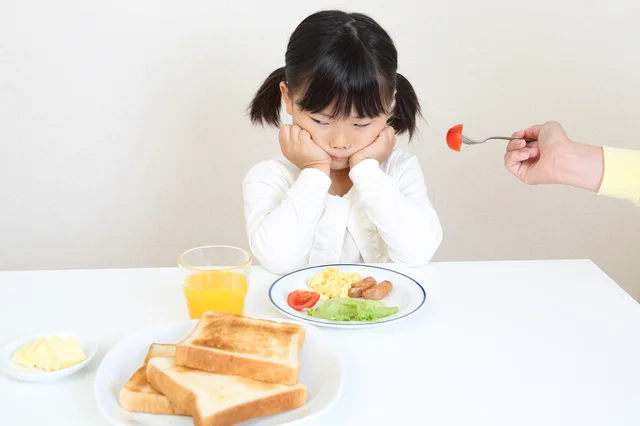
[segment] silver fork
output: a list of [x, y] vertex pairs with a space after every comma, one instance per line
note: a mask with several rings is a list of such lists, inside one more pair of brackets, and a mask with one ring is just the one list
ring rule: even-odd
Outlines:
[[[463, 134], [461, 139], [462, 143], [468, 145], [472, 145], [481, 144], [489, 140], [507, 140], [522, 139], [522, 138], [509, 137], [497, 136], [489, 137], [482, 140], [475, 140], [468, 137], [464, 135]], [[533, 142], [536, 140], [525, 138], [524, 139], [527, 142]]]

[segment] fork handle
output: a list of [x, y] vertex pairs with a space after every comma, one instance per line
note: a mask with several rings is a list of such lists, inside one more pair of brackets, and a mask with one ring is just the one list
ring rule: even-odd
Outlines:
[[[496, 139], [501, 140], [507, 140], [522, 139], [524, 138], [509, 137], [495, 136], [494, 137], [490, 137], [486, 139], [489, 140]], [[526, 138], [523, 139], [527, 142], [527, 143], [534, 142], [537, 140]]]

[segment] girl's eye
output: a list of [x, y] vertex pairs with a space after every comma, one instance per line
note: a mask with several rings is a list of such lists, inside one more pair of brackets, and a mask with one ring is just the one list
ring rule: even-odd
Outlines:
[[354, 124], [354, 127], [361, 128], [363, 128], [368, 126], [372, 123], [365, 123], [363, 124]]
[[318, 120], [314, 118], [312, 118], [313, 121], [320, 125], [328, 125], [329, 123]]

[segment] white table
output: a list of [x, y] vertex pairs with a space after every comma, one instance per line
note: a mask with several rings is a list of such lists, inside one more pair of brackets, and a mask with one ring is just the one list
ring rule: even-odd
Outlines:
[[[419, 314], [402, 322], [371, 330], [327, 330], [343, 350], [348, 375], [342, 398], [326, 416], [308, 426], [333, 425], [395, 424], [480, 426], [571, 425], [640, 426], [640, 306], [590, 261], [542, 261], [538, 262], [498, 262], [434, 263], [420, 270], [388, 266], [414, 276], [426, 288], [427, 304]], [[0, 376], [0, 425], [107, 425], [99, 413], [92, 394], [93, 377], [102, 357], [117, 341], [143, 326], [188, 318], [176, 269], [171, 268], [151, 269], [18, 272], [0, 272], [0, 345], [23, 335], [49, 329], [67, 329], [92, 336], [100, 345], [99, 354], [85, 370], [63, 381], [46, 384], [22, 383]], [[280, 316], [266, 298], [266, 290], [275, 277], [258, 268], [252, 270], [246, 313], [252, 316]]]

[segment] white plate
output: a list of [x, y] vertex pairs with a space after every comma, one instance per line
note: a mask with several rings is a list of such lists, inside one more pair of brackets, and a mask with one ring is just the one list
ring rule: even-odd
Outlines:
[[[83, 339], [72, 333], [56, 331], [45, 332], [24, 337], [10, 343], [3, 348], [0, 352], [0, 368], [3, 373], [17, 380], [33, 382], [47, 382], [57, 380], [68, 376], [78, 371], [88, 364], [95, 355], [97, 351], [97, 344]], [[46, 339], [52, 335], [56, 335], [62, 338], [73, 337], [77, 338], [85, 353], [86, 359], [80, 363], [62, 370], [49, 372], [34, 368], [25, 367], [17, 364], [11, 361], [12, 356], [19, 348], [28, 343], [34, 342], [40, 338]]]
[[[151, 343], [178, 343], [189, 335], [197, 323], [197, 319], [156, 325], [136, 332], [118, 343], [104, 358], [97, 372], [94, 387], [95, 397], [100, 411], [112, 425], [143, 426], [180, 426], [194, 425], [191, 417], [181, 416], [159, 415], [129, 412], [120, 407], [118, 400], [119, 392], [132, 375], [142, 364]], [[257, 426], [289, 425], [315, 418], [328, 409], [336, 402], [342, 390], [345, 374], [340, 358], [329, 337], [323, 331], [306, 325], [306, 337], [300, 356], [301, 367], [299, 381], [307, 386], [307, 401], [305, 405], [297, 409], [271, 416], [257, 418], [242, 424]], [[278, 319], [271, 319], [280, 322], [295, 322]]]
[[[375, 327], [398, 321], [416, 313], [419, 309], [423, 307], [426, 300], [426, 293], [421, 285], [411, 277], [395, 271], [375, 266], [360, 264], [331, 264], [311, 267], [295, 271], [276, 280], [269, 289], [269, 297], [272, 304], [282, 313], [297, 320], [324, 327], [347, 328]], [[309, 279], [329, 267], [336, 267], [342, 272], [353, 272], [358, 273], [363, 277], [371, 276], [379, 282], [387, 280], [393, 284], [393, 288], [390, 294], [380, 301], [387, 306], [400, 308], [396, 314], [372, 322], [344, 321], [334, 321], [311, 317], [307, 313], [294, 310], [287, 303], [287, 296], [293, 291], [299, 289], [314, 291], [308, 285]], [[317, 307], [323, 301], [318, 301]]]

